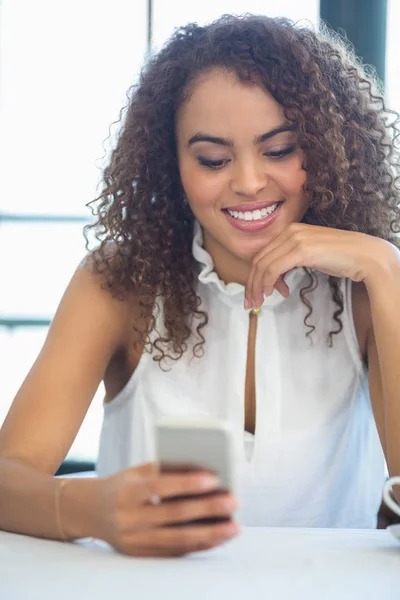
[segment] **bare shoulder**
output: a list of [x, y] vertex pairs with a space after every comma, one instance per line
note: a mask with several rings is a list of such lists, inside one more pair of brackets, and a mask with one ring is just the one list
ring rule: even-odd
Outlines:
[[[54, 328], [62, 327], [68, 320], [70, 326], [79, 327], [79, 332], [75, 331], [81, 337], [91, 332], [97, 336], [101, 328], [106, 329], [104, 342], [113, 340], [112, 343], [117, 345], [123, 342], [126, 321], [129, 317], [132, 310], [132, 294], [127, 295], [122, 299], [107, 289], [103, 276], [94, 271], [91, 257], [89, 254], [79, 265], [72, 277], [64, 293], [50, 328], [50, 334]], [[74, 318], [72, 323], [71, 318], [72, 314]]]
[[81, 424], [94, 395], [112, 359], [127, 343], [128, 322], [132, 321], [134, 299], [130, 293], [122, 300], [115, 297], [104, 287], [101, 276], [94, 274], [89, 256], [75, 271], [58, 307], [42, 349], [17, 394], [0, 432], [0, 456], [18, 458], [45, 472], [53, 472], [64, 458]]
[[370, 304], [368, 293], [365, 284], [362, 282], [352, 282], [352, 296], [353, 318], [360, 349], [362, 355], [367, 362], [368, 337], [372, 324], [372, 320]]

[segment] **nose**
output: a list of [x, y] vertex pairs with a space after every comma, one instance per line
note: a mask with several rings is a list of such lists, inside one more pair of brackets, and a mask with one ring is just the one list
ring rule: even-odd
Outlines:
[[266, 169], [265, 162], [260, 164], [260, 161], [254, 160], [247, 160], [236, 164], [232, 174], [231, 187], [232, 191], [241, 196], [254, 197], [266, 187], [269, 178]]

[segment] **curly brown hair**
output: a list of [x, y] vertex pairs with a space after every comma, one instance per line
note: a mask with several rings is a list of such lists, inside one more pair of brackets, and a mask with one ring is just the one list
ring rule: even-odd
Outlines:
[[[193, 23], [177, 29], [166, 45], [154, 56], [149, 58], [136, 85], [132, 89], [116, 146], [104, 171], [101, 194], [89, 204], [98, 220], [85, 229], [86, 240], [92, 227], [100, 244], [93, 255], [94, 270], [103, 276], [105, 287], [121, 299], [133, 290], [140, 307], [145, 327], [140, 333], [139, 339], [149, 351], [157, 349], [156, 361], [169, 356], [177, 360], [187, 350], [188, 337], [197, 332], [195, 352], [202, 351], [204, 340], [202, 330], [207, 322], [207, 315], [201, 309], [201, 301], [196, 292], [196, 265], [191, 250], [194, 226], [194, 217], [186, 200], [179, 173], [175, 135], [175, 117], [177, 110], [189, 95], [191, 85], [199, 74], [216, 67], [233, 72], [245, 84], [262, 86], [282, 105], [286, 118], [296, 126], [300, 148], [305, 152], [307, 177], [305, 190], [311, 200], [304, 218], [305, 223], [366, 233], [399, 244], [394, 235], [400, 231], [399, 179], [399, 155], [396, 148], [397, 114], [387, 110], [373, 75], [361, 65], [348, 45], [324, 28], [321, 33], [295, 25], [288, 19], [249, 15], [237, 16], [226, 15], [204, 27]], [[337, 307], [332, 318], [336, 323], [329, 340], [342, 329], [343, 300], [338, 279], [329, 277], [332, 297]], [[150, 334], [156, 326], [154, 310], [158, 297], [162, 298], [165, 333], [150, 341]], [[317, 285], [315, 274], [308, 269], [309, 283], [300, 292], [301, 299], [309, 310], [304, 322], [312, 331], [314, 327], [306, 323], [312, 312], [312, 305], [307, 296]], [[114, 252], [108, 252], [109, 242], [113, 242]]]

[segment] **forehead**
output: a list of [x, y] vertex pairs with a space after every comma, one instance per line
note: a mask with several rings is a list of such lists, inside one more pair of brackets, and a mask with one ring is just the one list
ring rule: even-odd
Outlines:
[[248, 130], [249, 135], [257, 134], [280, 125], [284, 120], [284, 114], [282, 106], [263, 88], [254, 84], [243, 84], [234, 73], [220, 70], [214, 70], [199, 76], [191, 86], [188, 98], [178, 110], [176, 122], [178, 134], [192, 134], [194, 130], [207, 130], [213, 133], [230, 134], [236, 130], [239, 132]]

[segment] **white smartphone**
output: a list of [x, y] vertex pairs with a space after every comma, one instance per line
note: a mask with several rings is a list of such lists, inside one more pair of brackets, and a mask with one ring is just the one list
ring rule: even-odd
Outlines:
[[234, 493], [236, 488], [235, 455], [234, 438], [231, 426], [227, 421], [208, 419], [197, 419], [191, 420], [175, 418], [162, 418], [156, 425], [156, 441], [157, 455], [160, 471], [182, 471], [205, 470], [215, 473], [221, 481], [220, 489]]

